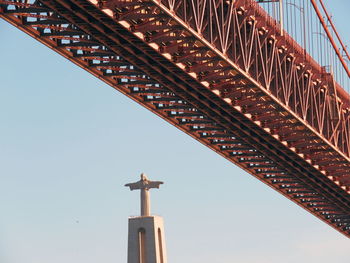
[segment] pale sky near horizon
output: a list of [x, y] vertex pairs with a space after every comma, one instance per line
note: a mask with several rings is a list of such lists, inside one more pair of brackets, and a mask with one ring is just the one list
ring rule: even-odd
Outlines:
[[[139, 180], [140, 172], [145, 172], [151, 179], [165, 181], [160, 189], [151, 191], [152, 212], [164, 216], [168, 258], [168, 263], [314, 263], [350, 263], [350, 244], [349, 239], [226, 160], [113, 89], [4, 21], [0, 19], [0, 210], [0, 263], [126, 263], [127, 241], [127, 217], [139, 214], [139, 193], [129, 191], [123, 184]], [[350, 1], [325, 1], [345, 42], [350, 45], [349, 11]]]

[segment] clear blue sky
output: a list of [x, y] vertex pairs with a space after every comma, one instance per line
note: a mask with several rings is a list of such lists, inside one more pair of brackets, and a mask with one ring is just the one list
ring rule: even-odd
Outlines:
[[[162, 180], [165, 184], [151, 193], [153, 213], [164, 216], [169, 263], [232, 263], [293, 263], [297, 262], [340, 263], [349, 263], [350, 241], [342, 235], [243, 171], [146, 110], [10, 25], [0, 20], [0, 183], [0, 263], [107, 263], [126, 262], [127, 240], [127, 217], [139, 214], [139, 194], [131, 191], [122, 185], [138, 180], [140, 172], [146, 172], [151, 179]], [[349, 17], [350, 1], [326, 1], [345, 42], [350, 43]]]

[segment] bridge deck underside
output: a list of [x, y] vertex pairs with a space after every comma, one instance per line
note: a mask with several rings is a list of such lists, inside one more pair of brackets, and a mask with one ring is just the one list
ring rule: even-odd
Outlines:
[[[311, 126], [303, 121], [295, 114], [272, 96], [270, 91], [262, 90], [254, 80], [238, 68], [233, 66], [205, 45], [206, 41], [200, 41], [185, 30], [182, 24], [151, 1], [136, 2], [130, 1], [114, 1], [114, 5], [120, 3], [119, 9], [114, 13], [109, 10], [102, 11], [98, 6], [85, 0], [44, 0], [34, 3], [0, 1], [0, 16], [44, 44], [142, 105], [229, 160], [313, 214], [345, 235], [350, 237], [350, 207], [349, 188], [350, 182], [349, 146], [345, 144], [340, 150], [322, 136]], [[245, 23], [245, 19], [241, 16], [239, 24]], [[340, 132], [336, 136], [346, 136]]]

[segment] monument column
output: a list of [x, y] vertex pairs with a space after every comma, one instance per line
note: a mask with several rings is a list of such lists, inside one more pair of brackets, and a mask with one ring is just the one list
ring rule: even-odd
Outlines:
[[141, 215], [136, 217], [129, 217], [128, 244], [128, 258], [127, 263], [167, 263], [166, 251], [164, 235], [164, 226], [162, 217], [158, 216], [152, 216], [150, 212], [150, 196], [149, 190], [153, 188], [158, 188], [163, 182], [148, 180], [145, 174], [141, 174], [141, 180], [137, 182], [124, 185], [131, 188], [129, 190], [140, 190], [141, 211]]

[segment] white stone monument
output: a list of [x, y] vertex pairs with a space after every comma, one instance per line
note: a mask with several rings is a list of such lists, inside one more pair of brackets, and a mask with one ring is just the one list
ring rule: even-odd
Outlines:
[[163, 221], [162, 217], [158, 216], [152, 216], [150, 213], [150, 199], [149, 190], [152, 188], [158, 188], [164, 182], [156, 181], [149, 181], [145, 174], [141, 174], [141, 180], [137, 182], [124, 185], [131, 188], [129, 190], [141, 190], [141, 215], [136, 217], [129, 217], [128, 244], [128, 263], [167, 263]]

